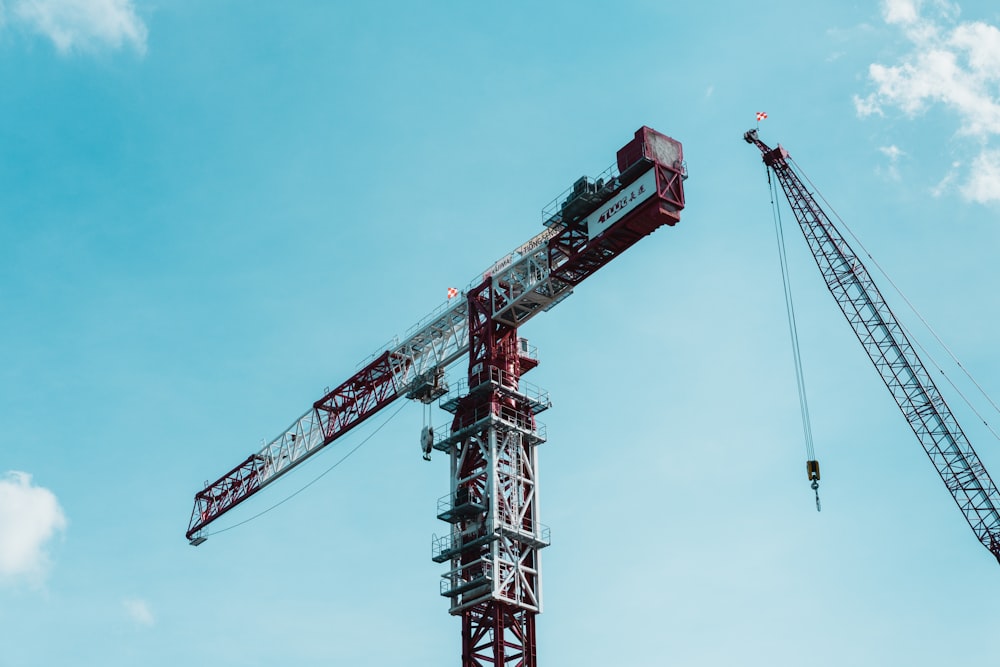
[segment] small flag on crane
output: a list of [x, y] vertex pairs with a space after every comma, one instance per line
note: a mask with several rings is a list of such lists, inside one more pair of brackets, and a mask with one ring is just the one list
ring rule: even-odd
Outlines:
[[459, 291], [458, 289], [453, 287], [449, 287], [447, 290], [447, 296], [448, 300], [452, 299], [458, 295]]
[[762, 120], [766, 119], [769, 115], [765, 112], [756, 112], [756, 121], [759, 122]]

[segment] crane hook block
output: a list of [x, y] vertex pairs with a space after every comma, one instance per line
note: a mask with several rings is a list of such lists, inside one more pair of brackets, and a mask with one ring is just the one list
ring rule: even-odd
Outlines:
[[818, 460], [807, 460], [807, 470], [808, 478], [811, 482], [810, 488], [814, 491], [817, 511], [821, 511], [821, 505], [818, 493], [820, 474]]
[[421, 451], [422, 449], [424, 460], [430, 461], [430, 454], [433, 444], [434, 438], [433, 429], [429, 426], [424, 426], [421, 432], [420, 439]]

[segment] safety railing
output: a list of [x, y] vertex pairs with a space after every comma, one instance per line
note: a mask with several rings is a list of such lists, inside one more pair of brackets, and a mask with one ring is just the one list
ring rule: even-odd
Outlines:
[[447, 535], [439, 536], [435, 534], [432, 538], [432, 561], [443, 562], [468, 549], [476, 548], [493, 541], [502, 536], [538, 548], [542, 548], [551, 545], [551, 532], [548, 526], [536, 521], [532, 530], [521, 525], [516, 525], [500, 522], [495, 525], [491, 520], [478, 530], [455, 528]]
[[[514, 383], [510, 373], [500, 368], [491, 367], [489, 383], [493, 386], [524, 399], [531, 405], [532, 411], [536, 414], [551, 406], [550, 392], [520, 378], [516, 381], [517, 389], [510, 388]], [[471, 392], [466, 378], [462, 378], [450, 385], [448, 392], [439, 398], [439, 404], [443, 409], [453, 412], [459, 400]], [[537, 348], [530, 347], [531, 358], [537, 359]]]
[[595, 178], [584, 176], [579, 179], [550, 202], [542, 210], [543, 224], [548, 227], [559, 227], [564, 224], [563, 215], [567, 208], [571, 207], [576, 200], [582, 196], [593, 200], [592, 208], [596, 208], [602, 200], [609, 198], [618, 187], [617, 180], [619, 173], [616, 162], [603, 171]]
[[440, 584], [440, 595], [448, 597], [453, 597], [470, 590], [492, 586], [493, 578], [492, 564], [490, 559], [484, 557], [468, 563], [463, 564], [443, 575]]

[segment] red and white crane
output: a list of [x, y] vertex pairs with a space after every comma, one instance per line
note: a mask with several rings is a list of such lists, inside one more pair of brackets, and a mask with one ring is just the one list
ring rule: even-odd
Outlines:
[[[677, 224], [684, 205], [683, 181], [687, 178], [681, 143], [645, 126], [617, 154], [617, 162], [595, 179], [582, 177], [544, 212], [544, 230], [496, 262], [465, 293], [429, 315], [350, 378], [315, 402], [312, 407], [261, 449], [197, 493], [186, 536], [196, 546], [205, 541], [211, 523], [402, 396], [428, 404], [436, 401], [455, 416], [450, 426], [436, 433], [425, 429], [420, 440], [426, 455], [432, 447], [450, 455], [450, 492], [438, 502], [438, 518], [450, 525], [448, 534], [433, 541], [433, 560], [451, 564], [441, 583], [441, 594], [450, 600], [450, 613], [462, 617], [462, 667], [494, 666], [535, 667], [535, 616], [542, 611], [539, 551], [549, 544], [548, 530], [539, 520], [536, 446], [545, 440], [545, 429], [534, 417], [550, 405], [547, 394], [522, 381], [521, 376], [539, 364], [533, 348], [517, 334], [519, 326], [565, 299], [577, 285], [658, 227]], [[468, 355], [467, 378], [449, 391], [446, 380], [447, 369]]]
[[[827, 286], [921, 444], [979, 541], [1000, 561], [1000, 493], [937, 387], [906, 333], [860, 259], [792, 167], [789, 154], [780, 144], [773, 150], [759, 139], [756, 129], [744, 133], [744, 140], [761, 150], [764, 163], [776, 175]], [[818, 469], [808, 468], [810, 479], [818, 479]]]

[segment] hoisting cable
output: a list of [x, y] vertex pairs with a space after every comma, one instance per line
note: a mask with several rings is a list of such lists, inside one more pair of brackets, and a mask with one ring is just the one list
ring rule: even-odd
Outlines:
[[[941, 338], [868, 250], [859, 238], [818, 190], [798, 164], [789, 157], [796, 170], [811, 187], [815, 193], [856, 243], [860, 249], [881, 274], [947, 354], [952, 361], [972, 383], [997, 414], [1000, 414], [1000, 407], [973, 376]], [[1000, 441], [1000, 435], [956, 385], [931, 355], [904, 326], [900, 324], [906, 334], [955, 391], [963, 401], [996, 439]]]
[[399, 407], [376, 428], [343, 456], [324, 471], [299, 489], [278, 502], [250, 517], [233, 525], [209, 533], [205, 533], [204, 537], [214, 536], [228, 531], [250, 522], [268, 513], [292, 499], [307, 489], [340, 465], [378, 433], [383, 428], [407, 405], [407, 401], [401, 401]]
[[788, 266], [784, 235], [778, 203], [777, 184], [771, 179], [770, 168], [766, 168], [780, 263], [787, 316], [792, 348], [800, 409], [807, 459], [807, 478], [811, 483], [810, 487], [814, 491], [817, 511], [821, 511], [821, 505], [818, 493], [820, 475], [818, 462], [815, 455], [813, 438], [802, 363], [791, 285], [790, 271]]

